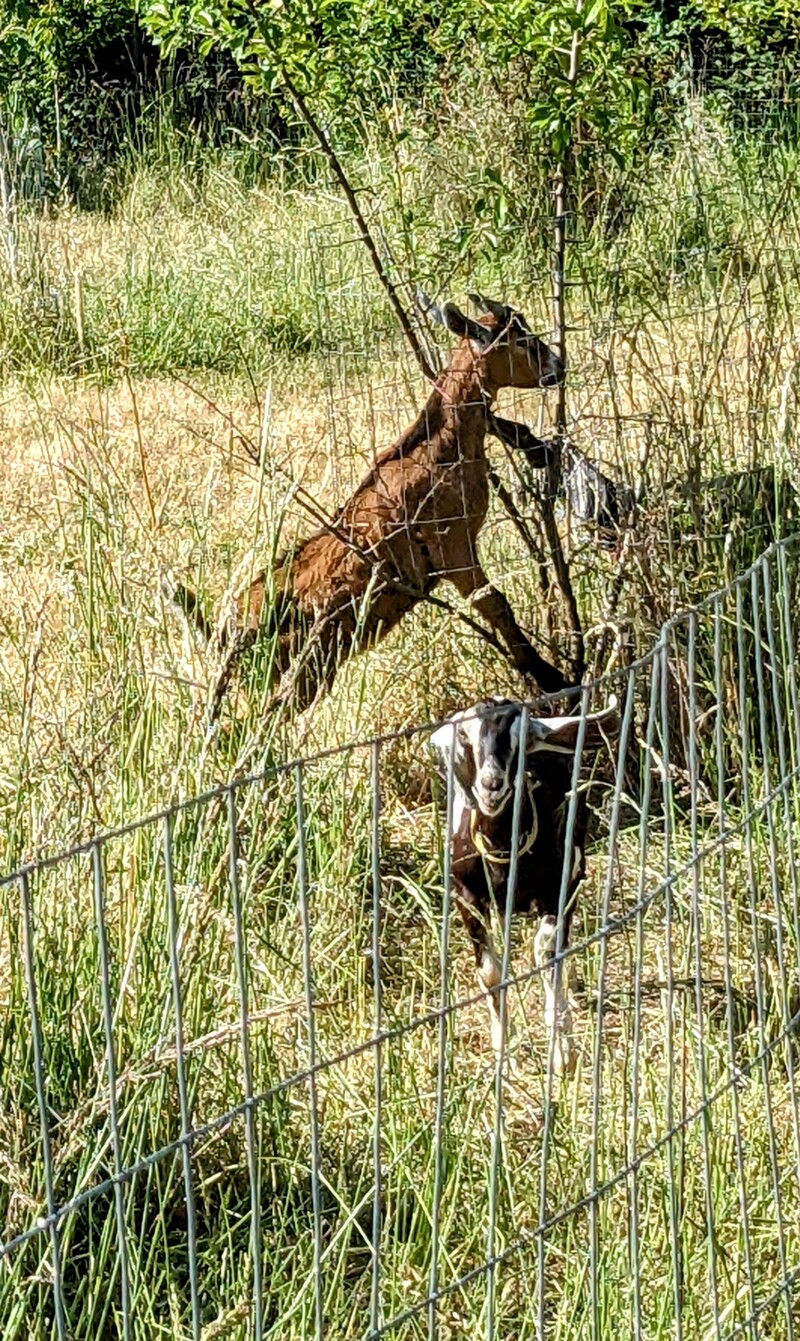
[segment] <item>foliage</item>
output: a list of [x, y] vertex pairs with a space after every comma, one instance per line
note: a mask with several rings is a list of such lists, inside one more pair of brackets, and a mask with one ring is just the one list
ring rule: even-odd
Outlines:
[[52, 127], [59, 112], [58, 104], [67, 105], [85, 80], [119, 77], [121, 63], [133, 65], [138, 58], [134, 48], [144, 40], [144, 33], [138, 28], [135, 0], [47, 0], [42, 4], [32, 4], [25, 0], [0, 0], [0, 87], [23, 95], [29, 112], [34, 112], [46, 126]]
[[696, 27], [703, 31], [714, 30], [729, 39], [732, 44], [752, 55], [758, 54], [765, 44], [774, 50], [800, 39], [800, 10], [794, 0], [690, 0], [682, 9], [680, 24], [686, 31]]
[[357, 106], [363, 111], [400, 89], [405, 97], [426, 86], [435, 74], [443, 81], [457, 74], [459, 61], [474, 60], [478, 51], [483, 69], [526, 105], [528, 122], [544, 151], [559, 158], [570, 149], [579, 126], [587, 144], [598, 143], [620, 161], [647, 113], [646, 85], [629, 58], [630, 44], [624, 21], [633, 13], [633, 0], [595, 0], [582, 8], [567, 0], [542, 6], [523, 0], [507, 0], [487, 6], [475, 0], [427, 0], [421, 5], [410, 0], [305, 0], [300, 4], [255, 7], [245, 0], [148, 0], [143, 17], [153, 35], [169, 52], [188, 40], [198, 40], [203, 53], [224, 47], [256, 86], [278, 97], [284, 93], [287, 76], [325, 117], [345, 115]]
[[647, 85], [637, 68], [625, 22], [635, 10], [633, 0], [597, 0], [581, 7], [568, 0], [546, 5], [532, 5], [515, 1], [491, 6], [462, 6], [468, 23], [475, 19], [477, 37], [493, 69], [511, 71], [511, 81], [526, 104], [527, 120], [538, 141], [537, 148], [560, 160], [570, 153], [577, 156], [600, 147], [620, 163], [636, 143], [646, 121], [649, 103]]
[[251, 6], [247, 0], [222, 0], [209, 4], [201, 0], [145, 0], [143, 15], [146, 26], [167, 53], [174, 52], [189, 41], [196, 41], [203, 56], [220, 47], [230, 53], [237, 65], [259, 89], [281, 98], [287, 75], [325, 116], [375, 106], [399, 84], [410, 94], [422, 88], [442, 57], [435, 38], [448, 7], [447, 0], [349, 0], [306, 0], [288, 5]]
[[[357, 148], [382, 125], [391, 139], [406, 110], [421, 110], [434, 134], [443, 110], [461, 106], [465, 119], [492, 120], [502, 111], [510, 138], [524, 144], [530, 174], [540, 183], [545, 162], [571, 155], [594, 191], [611, 159], [628, 164], [663, 132], [687, 84], [680, 71], [695, 66], [705, 87], [735, 97], [773, 99], [777, 72], [793, 65], [800, 15], [791, 0], [687, 0], [643, 6], [636, 0], [551, 0], [547, 5], [527, 0], [291, 0], [63, 0], [0, 0], [0, 109], [6, 137], [38, 142], [38, 192], [104, 207], [115, 192], [112, 180], [133, 146], [161, 149], [165, 134], [193, 147], [202, 141], [228, 145], [256, 143], [292, 142], [296, 111], [286, 93], [287, 75], [344, 147]], [[511, 217], [505, 183], [489, 184], [483, 209], [495, 232]], [[489, 161], [479, 171], [498, 171]]]
[[93, 60], [90, 54], [130, 36], [136, 21], [136, 0], [45, 0], [45, 4], [32, 4], [27, 0], [1, 0], [0, 11], [3, 71], [7, 77], [10, 73], [10, 60], [15, 57], [20, 65], [35, 68], [52, 81], [65, 78], [78, 65]]
[[[0, 118], [8, 156], [14, 161], [17, 191], [23, 199], [62, 198], [90, 208], [111, 204], [123, 184], [130, 154], [148, 145], [160, 148], [168, 134], [174, 140], [191, 128], [192, 146], [221, 139], [220, 130], [236, 134], [247, 128], [249, 107], [242, 95], [242, 80], [234, 66], [215, 56], [201, 60], [190, 46], [165, 63], [141, 22], [138, 0], [48, 0], [39, 5], [22, 0], [0, 0]], [[30, 144], [36, 141], [36, 172], [32, 172]], [[269, 119], [261, 119], [258, 130], [269, 129]]]

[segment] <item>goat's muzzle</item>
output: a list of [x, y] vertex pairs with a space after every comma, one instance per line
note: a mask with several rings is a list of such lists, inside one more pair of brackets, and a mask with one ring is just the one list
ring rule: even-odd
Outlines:
[[540, 386], [546, 389], [555, 387], [560, 385], [564, 382], [566, 374], [565, 366], [560, 359], [553, 357], [550, 361], [550, 366], [548, 371], [542, 373], [540, 380]]
[[505, 809], [512, 792], [504, 787], [478, 789], [473, 787], [473, 795], [480, 811], [489, 819], [497, 819]]
[[475, 801], [480, 811], [489, 819], [497, 818], [504, 810], [513, 794], [514, 784], [510, 772], [512, 760], [510, 759], [506, 769], [500, 769], [492, 759], [478, 771], [471, 789]]

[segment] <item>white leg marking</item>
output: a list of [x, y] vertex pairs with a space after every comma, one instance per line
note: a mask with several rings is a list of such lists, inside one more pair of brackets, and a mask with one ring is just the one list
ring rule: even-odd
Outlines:
[[574, 849], [570, 887], [573, 888], [580, 875], [583, 856], [582, 848], [577, 845]]
[[496, 954], [493, 944], [489, 936], [487, 944], [483, 949], [482, 955], [477, 974], [481, 988], [489, 993], [487, 999], [490, 1016], [490, 1026], [492, 1047], [497, 1055], [502, 1054], [504, 1050], [505, 1036], [500, 1008], [500, 996], [497, 988], [502, 979], [502, 965]]
[[555, 917], [547, 916], [542, 918], [534, 941], [534, 957], [536, 965], [544, 970], [542, 974], [545, 998], [545, 1023], [553, 1045], [552, 1052], [554, 1073], [559, 1074], [571, 1074], [574, 1069], [576, 1057], [572, 1031], [572, 1018], [565, 983], [565, 966], [563, 962], [552, 966], [551, 962], [557, 946], [557, 923]]

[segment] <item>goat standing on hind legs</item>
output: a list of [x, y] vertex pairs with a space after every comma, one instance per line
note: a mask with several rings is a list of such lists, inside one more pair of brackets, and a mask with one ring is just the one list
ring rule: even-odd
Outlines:
[[[519, 626], [504, 594], [490, 584], [478, 558], [477, 539], [489, 506], [489, 483], [485, 439], [492, 426], [491, 404], [501, 387], [544, 388], [559, 385], [565, 373], [560, 359], [529, 328], [522, 315], [511, 308], [472, 296], [482, 313], [480, 320], [468, 318], [454, 305], [428, 306], [428, 313], [460, 338], [447, 366], [414, 423], [380, 455], [351, 498], [331, 521], [281, 557], [272, 573], [262, 572], [236, 600], [234, 617], [222, 620], [214, 637], [223, 660], [211, 707], [214, 717], [242, 653], [263, 633], [276, 637], [275, 674], [283, 676], [278, 697], [301, 710], [333, 682], [338, 666], [349, 656], [378, 642], [445, 578], [489, 626], [520, 672], [535, 689], [555, 694], [568, 686], [563, 674], [540, 655]], [[180, 586], [171, 594], [203, 636], [210, 630], [194, 593]]]

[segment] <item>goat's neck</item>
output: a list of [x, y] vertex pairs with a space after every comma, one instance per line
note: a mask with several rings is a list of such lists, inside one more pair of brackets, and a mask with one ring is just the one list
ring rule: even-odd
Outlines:
[[430, 398], [427, 409], [432, 422], [438, 421], [439, 431], [429, 439], [435, 456], [452, 460], [456, 456], [469, 458], [482, 454], [494, 388], [487, 385], [479, 360], [473, 358], [468, 364], [455, 359], [442, 376]]
[[441, 396], [443, 408], [461, 412], [474, 407], [488, 407], [498, 390], [488, 379], [483, 359], [475, 355], [469, 342], [465, 342], [454, 351], [450, 363], [437, 382], [437, 388]]

